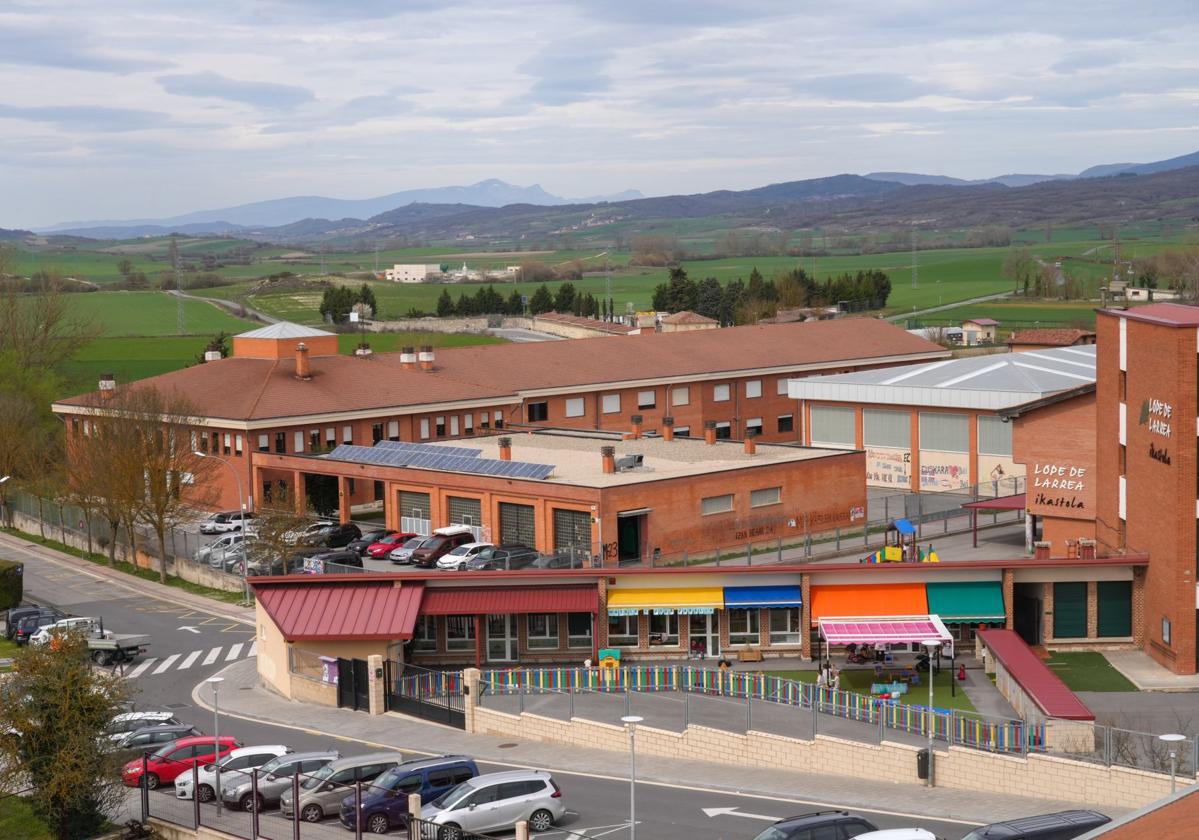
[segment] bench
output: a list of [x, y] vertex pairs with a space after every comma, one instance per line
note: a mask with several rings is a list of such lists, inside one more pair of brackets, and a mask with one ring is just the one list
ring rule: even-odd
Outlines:
[[737, 652], [737, 658], [739, 662], [762, 662], [764, 658], [760, 648], [746, 648]]

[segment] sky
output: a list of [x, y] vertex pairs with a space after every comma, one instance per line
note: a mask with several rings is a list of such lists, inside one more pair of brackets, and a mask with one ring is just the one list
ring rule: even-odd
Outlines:
[[95, 2], [0, 1], [0, 227], [28, 228], [65, 221], [157, 217], [293, 195], [363, 198], [411, 188], [466, 184], [493, 177], [570, 197], [638, 189], [649, 195], [736, 189], [847, 172], [907, 171], [975, 178], [1014, 172], [1074, 172], [1099, 163], [1151, 161], [1199, 150], [1199, 20], [1193, 0], [998, 2], [650, 0], [111, 0]]

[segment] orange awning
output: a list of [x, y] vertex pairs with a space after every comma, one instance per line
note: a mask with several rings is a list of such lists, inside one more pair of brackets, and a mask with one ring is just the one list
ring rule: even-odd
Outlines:
[[811, 590], [811, 622], [814, 627], [820, 618], [844, 616], [897, 616], [928, 615], [928, 609], [924, 583], [895, 583], [891, 584], [867, 585], [837, 584], [813, 586]]

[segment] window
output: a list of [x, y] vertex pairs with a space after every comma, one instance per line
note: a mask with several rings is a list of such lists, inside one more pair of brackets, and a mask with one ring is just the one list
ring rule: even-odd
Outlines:
[[1005, 422], [996, 416], [978, 416], [978, 454], [1011, 457], [1012, 453], [1012, 426], [1011, 422]]
[[460, 432], [459, 429], [459, 418], [456, 414], [450, 417], [450, 432], [451, 436], [458, 436]]
[[763, 421], [761, 417], [749, 418], [746, 422], [746, 430], [747, 436], [758, 435], [762, 435], [763, 425]]
[[690, 437], [690, 430], [688, 426], [675, 426], [675, 437]]
[[822, 445], [853, 448], [856, 444], [855, 412], [854, 408], [833, 406], [812, 406], [811, 411], [810, 438], [813, 445]]
[[[217, 432], [212, 432], [212, 442], [211, 447], [213, 455], [214, 454], [218, 453], [220, 448], [220, 434]], [[296, 450], [298, 451], [302, 451], [302, 445]]]
[[554, 508], [552, 516], [554, 531], [553, 539], [554, 551], [580, 550], [587, 553], [590, 547], [592, 527], [590, 514], [584, 511]]
[[234, 452], [236, 456], [241, 456], [243, 453], [243, 436], [239, 434], [234, 437]]
[[654, 614], [650, 616], [650, 623], [649, 630], [651, 643], [655, 643], [670, 646], [677, 646], [679, 642], [678, 616], [672, 613], [664, 615]]
[[638, 392], [637, 399], [639, 409], [649, 409], [656, 408], [656, 390], [647, 390]]
[[473, 434], [473, 414], [469, 413], [463, 415], [463, 421], [464, 433], [468, 435]]
[[446, 421], [444, 416], [439, 416], [435, 418], [435, 432], [437, 437], [444, 437], [446, 434]]
[[601, 398], [601, 410], [603, 414], [607, 414], [620, 413], [621, 409], [621, 402], [620, 393], [614, 394], [604, 394]]
[[420, 615], [417, 620], [414, 630], [414, 651], [436, 651], [437, 647], [435, 617], [430, 615]]
[[616, 615], [609, 615], [608, 644], [615, 647], [637, 647], [639, 643], [639, 630], [638, 625], [639, 615], [620, 616]]
[[503, 410], [496, 410], [494, 413], [494, 427], [497, 429], [501, 429], [504, 427]]
[[395, 420], [388, 421], [387, 427], [388, 439], [392, 441], [399, 441], [399, 422]]
[[504, 544], [514, 544], [532, 546], [536, 543], [535, 506], [504, 502], [500, 502], [498, 506], [500, 542]]
[[230, 455], [232, 451], [232, 435], [227, 433], [223, 435], [223, 454]]
[[342, 442], [345, 444], [353, 444], [353, 427], [349, 425], [345, 425], [342, 429]]
[[589, 613], [569, 613], [568, 618], [568, 648], [591, 648], [593, 643], [593, 616]]
[[[423, 787], [423, 781], [420, 775], [414, 775], [403, 778], [391, 789], [401, 795], [405, 796], [420, 792]], [[433, 780], [435, 776], [444, 777], [448, 775], [443, 771], [429, 774], [431, 787], [435, 784]]]
[[755, 609], [732, 609], [727, 611], [729, 626], [729, 645], [755, 645], [759, 643], [759, 611]]
[[788, 383], [789, 385], [789, 377], [779, 377], [776, 382], [776, 391], [777, 395], [787, 396], [789, 393]]
[[483, 429], [488, 429], [490, 426], [490, 413], [485, 411], [480, 413], [480, 427]]
[[1172, 645], [1172, 625], [1170, 619], [1164, 616], [1161, 621], [1161, 630], [1162, 640], [1165, 645]]
[[326, 448], [331, 450], [336, 447], [336, 427], [327, 427], [325, 431], [325, 438]]
[[752, 508], [776, 505], [781, 503], [781, 487], [770, 487], [751, 491], [750, 500], [750, 504]]
[[319, 452], [321, 448], [320, 435], [320, 429], [314, 429], [309, 431], [309, 451], [315, 453]]
[[745, 394], [746, 398], [758, 398], [762, 396], [762, 380], [749, 380], [745, 382]]
[[870, 447], [894, 448], [908, 450], [911, 445], [911, 412], [874, 409], [865, 409], [863, 413], [863, 427], [864, 445]]
[[279, 454], [286, 454], [286, 434], [283, 432], [276, 432], [274, 436], [274, 451]]
[[925, 450], [962, 453], [969, 453], [969, 430], [968, 415], [927, 412], [919, 412], [920, 449]]
[[730, 398], [730, 386], [727, 384], [716, 384], [713, 389], [713, 401], [716, 402], [728, 401]]
[[528, 422], [543, 422], [548, 420], [548, 402], [527, 403], [527, 418]]
[[585, 413], [585, 406], [583, 398], [570, 398], [565, 401], [565, 413], [566, 417], [582, 417]]
[[794, 422], [793, 415], [788, 414], [786, 415], [780, 415], [777, 419], [777, 431], [780, 433], [790, 433], [794, 431]]
[[422, 418], [419, 425], [420, 431], [420, 439], [428, 439], [430, 436], [430, 422], [428, 418]]
[[701, 514], [705, 516], [733, 511], [733, 503], [734, 497], [731, 493], [725, 495], [703, 498], [701, 502]]
[[268, 452], [270, 447], [269, 434], [258, 434], [258, 451], [263, 452]]
[[1132, 635], [1131, 614], [1131, 581], [1100, 581], [1096, 583], [1097, 593], [1097, 637], [1127, 637]]
[[527, 645], [530, 650], [543, 649], [555, 649], [559, 647], [558, 636], [558, 618], [556, 614], [528, 614], [527, 619]]
[[800, 610], [797, 606], [793, 608], [770, 609], [769, 639], [771, 644], [801, 644], [800, 619]]
[[671, 405], [676, 407], [689, 405], [689, 386], [676, 386], [671, 391]]
[[371, 426], [372, 443], [377, 443], [384, 439], [384, 427], [382, 423], [376, 423]]
[[717, 422], [715, 425], [715, 437], [718, 439], [731, 439], [731, 423], [727, 422]]
[[446, 621], [447, 651], [473, 651], [475, 647], [475, 617], [467, 615], [447, 616]]

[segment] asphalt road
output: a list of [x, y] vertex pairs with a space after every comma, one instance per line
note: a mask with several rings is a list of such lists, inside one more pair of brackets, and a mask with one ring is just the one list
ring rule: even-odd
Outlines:
[[[230, 662], [252, 653], [252, 627], [202, 610], [184, 608], [98, 576], [72, 563], [48, 560], [23, 549], [6, 549], [6, 556], [25, 562], [25, 588], [29, 600], [51, 604], [77, 615], [100, 615], [110, 631], [151, 635], [151, 654], [126, 667], [138, 707], [168, 707], [182, 720], [210, 733], [214, 715], [194, 702], [192, 689]], [[793, 800], [641, 782], [637, 786], [638, 834], [652, 840], [732, 840], [753, 838], [774, 820], [788, 815], [836, 807], [835, 803], [805, 801], [799, 793]], [[550, 838], [585, 837], [629, 838], [627, 819], [629, 800], [627, 765], [622, 757], [614, 766], [597, 768], [594, 774], [555, 772], [571, 813], [556, 830], [538, 836]], [[297, 750], [336, 748], [346, 755], [375, 751], [375, 747], [332, 735], [281, 724], [273, 725], [221, 716], [220, 733], [234, 735], [242, 744], [285, 743]], [[948, 840], [957, 840], [971, 829], [969, 824], [925, 819], [915, 815], [854, 810], [882, 828], [919, 825]], [[152, 814], [173, 814], [189, 820], [193, 803], [175, 800], [169, 789], [152, 793]], [[276, 814], [262, 815], [263, 837], [290, 838], [291, 825]], [[317, 827], [304, 825], [303, 837], [345, 838], [349, 836], [334, 819]], [[245, 834], [249, 824], [249, 815], [237, 811], [224, 813], [222, 823]], [[202, 804], [203, 823], [216, 825], [215, 805]], [[506, 765], [483, 764], [484, 771], [511, 769]], [[206, 701], [210, 698], [208, 686], [199, 689]], [[724, 786], [735, 780], [720, 779]]]

